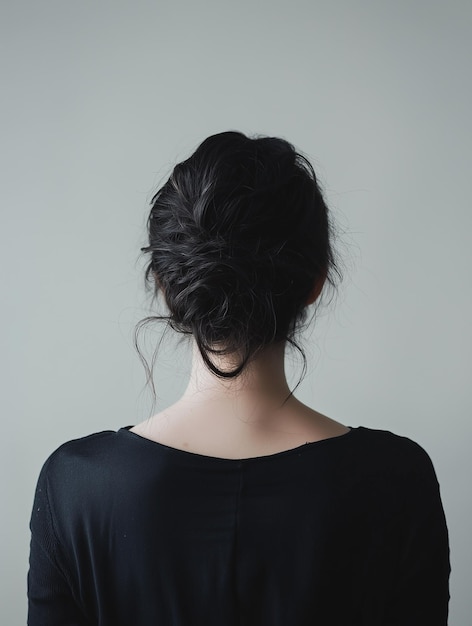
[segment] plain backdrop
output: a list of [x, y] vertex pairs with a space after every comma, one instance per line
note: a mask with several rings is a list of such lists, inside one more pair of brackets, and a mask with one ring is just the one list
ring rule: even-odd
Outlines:
[[[137, 423], [148, 417], [152, 395], [144, 388], [146, 375], [133, 345], [134, 325], [152, 311], [143, 287], [143, 262], [138, 249], [146, 244], [145, 224], [150, 197], [175, 162], [188, 156], [206, 136], [229, 129], [285, 137], [312, 159], [339, 230], [338, 250], [345, 260], [346, 276], [336, 299], [324, 309], [305, 341], [310, 368], [296, 395], [303, 401], [345, 424], [390, 430], [414, 439], [428, 451], [436, 468], [449, 527], [452, 561], [450, 626], [465, 626], [471, 622], [471, 479], [472, 475], [470, 367], [471, 355], [471, 216], [472, 6], [470, 2], [425, 0], [195, 1], [16, 0], [2, 3], [1, 195], [2, 399], [1, 475], [2, 479], [0, 622], [12, 626], [25, 624], [30, 515], [36, 481], [43, 462], [62, 442], [91, 433]], [[185, 387], [189, 353], [169, 336], [158, 354], [155, 372], [158, 411], [174, 401]], [[149, 359], [160, 334], [158, 328], [141, 341]], [[291, 381], [296, 382], [302, 365], [296, 355], [289, 362]]]

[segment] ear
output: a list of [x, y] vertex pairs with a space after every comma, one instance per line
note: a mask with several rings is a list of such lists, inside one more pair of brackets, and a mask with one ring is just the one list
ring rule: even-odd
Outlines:
[[320, 294], [322, 290], [326, 280], [327, 276], [327, 270], [324, 270], [320, 276], [316, 280], [312, 290], [306, 302], [307, 306], [312, 304], [316, 301]]

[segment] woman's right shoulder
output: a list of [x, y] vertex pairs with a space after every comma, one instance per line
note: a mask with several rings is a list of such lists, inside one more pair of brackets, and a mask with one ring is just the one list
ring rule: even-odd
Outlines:
[[403, 473], [410, 473], [435, 474], [432, 459], [424, 447], [417, 441], [407, 436], [388, 430], [360, 426], [356, 428], [359, 432], [360, 451], [367, 462], [371, 462], [375, 466], [389, 468], [393, 471]]

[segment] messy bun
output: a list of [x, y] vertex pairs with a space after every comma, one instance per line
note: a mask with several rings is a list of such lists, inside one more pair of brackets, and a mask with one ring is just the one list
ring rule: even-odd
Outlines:
[[[307, 302], [315, 284], [325, 279], [333, 285], [333, 275], [339, 275], [331, 245], [328, 211], [311, 164], [285, 140], [273, 137], [250, 138], [239, 132], [225, 132], [207, 137], [188, 159], [176, 165], [170, 177], [152, 198], [148, 223], [149, 245], [140, 249], [151, 256], [145, 274], [145, 285], [152, 284], [155, 295], [162, 292], [169, 311], [169, 316], [145, 319], [166, 319], [174, 330], [193, 335], [206, 365], [217, 377], [231, 378], [238, 376], [257, 353], [270, 343], [287, 341], [299, 348], [294, 339], [295, 330], [305, 321]], [[237, 364], [232, 370], [221, 370], [211, 358], [215, 354], [236, 355]]]

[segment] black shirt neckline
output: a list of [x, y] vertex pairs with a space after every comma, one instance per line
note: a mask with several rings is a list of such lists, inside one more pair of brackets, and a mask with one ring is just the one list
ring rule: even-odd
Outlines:
[[142, 443], [147, 446], [151, 446], [164, 451], [168, 454], [195, 459], [199, 460], [222, 463], [231, 463], [252, 462], [274, 460], [296, 454], [322, 446], [349, 439], [363, 427], [357, 427], [347, 426], [350, 430], [342, 435], [340, 435], [302, 444], [293, 448], [266, 455], [252, 457], [236, 458], [232, 458], [212, 456], [178, 448], [152, 440], [130, 431], [133, 425], [129, 425], [121, 428], [117, 431], [117, 435], [122, 435], [133, 438], [135, 442]]

